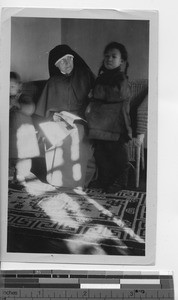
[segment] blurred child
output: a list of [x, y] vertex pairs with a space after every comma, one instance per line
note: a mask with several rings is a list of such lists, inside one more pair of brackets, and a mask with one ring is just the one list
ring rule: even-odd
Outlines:
[[35, 128], [34, 128], [31, 116], [35, 110], [35, 106], [33, 102], [26, 96], [22, 94], [21, 88], [22, 86], [20, 76], [14, 72], [10, 72], [10, 100], [9, 107], [10, 111], [9, 142], [9, 167], [11, 171], [11, 174], [13, 169], [13, 181], [14, 181], [23, 185], [25, 184], [27, 178], [33, 174], [31, 173], [32, 159], [34, 157], [39, 156], [39, 151], [38, 142], [36, 136]]
[[130, 90], [128, 84], [127, 72], [128, 64], [128, 56], [124, 45], [116, 42], [112, 42], [105, 47], [104, 54], [104, 59], [94, 86], [92, 98], [90, 103], [86, 111], [86, 116], [89, 128], [89, 137], [94, 140], [95, 150], [94, 154], [98, 171], [98, 178], [96, 184], [96, 186], [103, 188], [103, 190], [109, 193], [115, 193], [122, 189], [126, 188], [127, 184], [129, 164], [128, 157], [128, 142], [132, 137], [131, 125], [129, 112], [130, 108]]

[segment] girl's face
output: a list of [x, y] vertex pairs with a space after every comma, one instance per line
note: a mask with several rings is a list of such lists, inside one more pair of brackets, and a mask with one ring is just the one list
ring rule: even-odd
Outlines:
[[65, 55], [65, 56], [60, 59], [60, 60], [55, 63], [55, 65], [58, 69], [59, 67], [60, 72], [64, 74], [70, 74], [72, 71], [74, 66], [73, 61], [73, 56], [71, 55]]
[[15, 80], [11, 79], [10, 82], [10, 96], [16, 96], [18, 93], [20, 89], [20, 83], [19, 83]]
[[104, 60], [104, 65], [106, 69], [111, 70], [116, 68], [120, 66], [123, 62], [122, 57], [121, 59], [121, 54], [119, 50], [114, 48], [115, 49], [112, 49], [105, 53]]

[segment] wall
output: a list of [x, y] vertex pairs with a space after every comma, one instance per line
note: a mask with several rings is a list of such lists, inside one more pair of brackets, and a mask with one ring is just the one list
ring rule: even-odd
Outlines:
[[12, 17], [11, 36], [12, 36], [11, 43], [11, 70], [18, 72], [21, 76], [23, 81], [33, 80], [40, 79], [44, 79], [48, 78], [48, 64], [47, 66], [48, 52], [55, 46], [61, 43], [61, 24], [60, 19], [36, 18], [18, 18]]
[[139, 20], [104, 20], [83, 19], [79, 20], [73, 19], [64, 19], [62, 22], [62, 43], [68, 44], [80, 54], [87, 62], [92, 69], [95, 74], [97, 74], [99, 68], [103, 57], [103, 51], [105, 47], [108, 43], [112, 41], [116, 41], [124, 44], [128, 52], [129, 60], [130, 67], [128, 71], [129, 78], [132, 79], [148, 78], [148, 63], [149, 41], [149, 25], [148, 21]]
[[77, 19], [35, 18], [18, 18], [12, 17], [11, 64], [11, 70], [17, 71], [22, 77], [24, 81], [31, 80], [48, 78], [48, 66], [47, 62], [48, 58], [48, 54], [51, 49], [58, 44], [65, 43], [69, 45], [83, 57], [89, 65], [96, 75], [102, 60], [104, 47], [109, 42], [115, 40], [124, 44], [128, 51], [130, 67], [128, 73], [130, 79], [148, 78], [148, 56], [149, 46], [148, 42], [149, 32], [149, 26], [148, 21], [105, 20]]

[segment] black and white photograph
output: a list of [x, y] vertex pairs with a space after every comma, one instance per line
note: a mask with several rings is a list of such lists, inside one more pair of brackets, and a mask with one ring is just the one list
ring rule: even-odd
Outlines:
[[5, 156], [1, 156], [1, 165], [4, 164], [3, 188], [4, 194], [2, 203], [3, 233], [3, 260], [18, 261], [97, 263], [144, 264], [154, 263], [156, 220], [156, 175], [157, 101], [157, 12], [132, 11], [125, 12], [89, 10], [85, 11], [34, 9], [25, 8], [7, 11], [2, 22], [4, 37], [3, 55], [5, 59], [4, 86], [4, 129], [2, 134], [4, 138], [3, 149]]

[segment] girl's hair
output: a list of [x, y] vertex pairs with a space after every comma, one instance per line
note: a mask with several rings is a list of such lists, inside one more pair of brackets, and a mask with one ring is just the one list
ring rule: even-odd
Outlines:
[[15, 81], [19, 83], [21, 82], [21, 79], [19, 74], [15, 72], [11, 71], [13, 72], [10, 72], [10, 79]]
[[128, 59], [128, 54], [126, 49], [124, 45], [120, 43], [116, 42], [112, 42], [110, 43], [106, 46], [104, 50], [104, 54], [105, 54], [110, 50], [115, 49], [119, 50], [121, 54], [121, 58], [125, 61], [129, 60]]
[[[106, 46], [103, 53], [104, 53], [104, 55], [109, 51], [115, 49], [119, 50], [120, 51], [122, 60], [125, 62], [125, 67], [124, 72], [127, 76], [127, 70], [129, 66], [128, 59], [128, 53], [124, 45], [120, 43], [113, 41], [115, 42], [111, 42], [108, 44]], [[103, 63], [99, 71], [99, 74], [104, 68], [104, 60]]]

